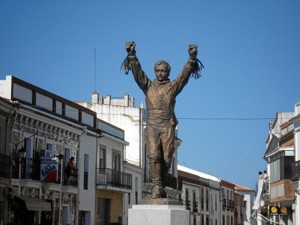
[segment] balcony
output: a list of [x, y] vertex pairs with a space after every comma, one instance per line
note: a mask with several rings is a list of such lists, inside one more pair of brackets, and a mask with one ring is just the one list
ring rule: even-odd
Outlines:
[[286, 180], [281, 180], [270, 184], [270, 202], [278, 202], [292, 200], [294, 199], [294, 187], [291, 180], [289, 179], [284, 179]]
[[0, 177], [3, 178], [10, 178], [10, 172], [11, 164], [11, 160], [10, 156], [4, 155], [5, 154], [0, 154]]
[[18, 163], [18, 159], [14, 161], [17, 163], [13, 170], [12, 178], [19, 179], [19, 166], [21, 166], [21, 180], [22, 179], [40, 180], [40, 164], [41, 164], [40, 160], [31, 158], [23, 158], [25, 159], [21, 159], [21, 165]]
[[97, 172], [96, 177], [97, 175], [96, 185], [101, 185], [119, 188], [131, 190], [132, 188], [132, 176], [131, 174], [119, 171], [115, 171], [111, 169], [105, 168], [97, 168]]
[[182, 200], [184, 205], [185, 205], [186, 210], [191, 210], [191, 200], [190, 202], [187, 198], [186, 200]]
[[194, 201], [192, 203], [193, 208], [192, 206], [192, 212], [197, 213], [198, 211], [198, 202]]
[[234, 201], [232, 200], [228, 200], [228, 202], [227, 209], [232, 210], [234, 210], [235, 206], [234, 208]]
[[227, 203], [226, 199], [223, 199], [222, 203], [222, 207], [225, 208], [227, 207]]
[[[71, 169], [71, 174], [68, 180], [64, 173], [64, 169], [61, 166], [59, 162], [54, 162], [56, 163], [51, 162], [47, 163], [48, 162], [41, 162], [41, 160], [32, 158], [25, 158], [21, 160], [21, 179], [27, 179], [31, 180], [40, 181], [44, 183], [53, 183], [60, 184], [61, 182], [61, 171], [62, 173], [62, 185], [67, 186], [72, 186], [77, 187], [78, 185], [78, 169]], [[17, 164], [13, 169], [12, 178], [17, 179], [19, 179], [19, 163], [17, 163]]]

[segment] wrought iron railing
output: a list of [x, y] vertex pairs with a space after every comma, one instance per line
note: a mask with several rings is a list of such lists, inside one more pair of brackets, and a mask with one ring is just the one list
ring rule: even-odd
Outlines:
[[[19, 179], [19, 176], [21, 176], [21, 179], [29, 179], [50, 183], [55, 183], [60, 184], [60, 183], [65, 186], [73, 186], [77, 187], [78, 185], [78, 169], [71, 169], [71, 173], [69, 178], [68, 178], [64, 172], [64, 168], [61, 168], [61, 165], [58, 161], [55, 173], [55, 177], [51, 179], [42, 180], [41, 175], [41, 164], [41, 160], [32, 158], [25, 158], [20, 160], [22, 161], [21, 162], [17, 161], [18, 163], [14, 166], [13, 171], [12, 178]], [[19, 166], [21, 166], [21, 172], [19, 175]], [[62, 173], [62, 178], [61, 176]]]
[[[40, 180], [40, 160], [36, 159], [29, 158], [26, 158], [22, 159], [20, 160], [22, 161], [16, 160], [15, 161], [16, 164], [13, 170], [14, 171], [12, 175], [12, 177], [18, 179], [20, 175], [21, 177], [21, 179], [25, 179]], [[19, 166], [21, 166], [21, 172], [19, 175]]]
[[185, 201], [184, 199], [184, 203], [186, 210], [191, 210], [191, 200], [190, 202], [187, 198]]
[[97, 177], [96, 184], [99, 185], [103, 185], [108, 186], [121, 188], [128, 189], [132, 189], [132, 176], [131, 174], [106, 168], [97, 168]]
[[193, 210], [192, 211], [196, 213], [197, 211], [198, 213], [198, 202], [194, 201], [192, 202], [193, 208]]
[[227, 208], [230, 209], [234, 209], [234, 201], [232, 200], [228, 200], [228, 203]]
[[4, 155], [5, 154], [0, 154], [0, 177], [5, 178], [10, 178], [11, 159], [10, 156]]
[[65, 173], [63, 176], [63, 183], [61, 183], [65, 186], [72, 186], [77, 187], [78, 185], [78, 169], [71, 169], [70, 177], [69, 178], [65, 176]]

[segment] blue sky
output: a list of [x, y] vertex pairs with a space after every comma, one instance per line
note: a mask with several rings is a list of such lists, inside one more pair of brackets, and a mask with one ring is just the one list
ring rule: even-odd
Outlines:
[[[179, 164], [213, 175], [232, 182], [254, 188], [258, 172], [267, 166], [263, 158], [265, 151], [265, 142], [268, 132], [268, 120], [275, 117], [276, 113], [293, 111], [295, 103], [300, 101], [299, 85], [300, 41], [300, 1], [269, 0], [201, 1], [197, 0], [177, 1], [166, 0], [138, 1], [99, 1], [57, 1], [17, 1], [1, 0], [0, 7], [0, 79], [5, 79], [5, 75], [12, 75], [70, 100], [90, 101], [92, 92], [96, 89], [102, 96], [122, 97], [126, 93], [135, 97], [137, 106], [144, 101], [144, 95], [134, 82], [131, 74], [125, 75], [120, 66], [126, 56], [125, 41], [136, 41], [136, 51], [144, 70], [150, 78], [154, 78], [153, 68], [156, 61], [163, 59], [171, 64], [171, 80], [177, 76], [188, 58], [187, 47], [191, 42], [199, 45], [198, 56], [204, 64], [203, 76], [197, 80], [191, 79], [177, 99], [176, 114], [179, 120], [179, 136], [183, 141], [179, 151]], [[96, 61], [93, 55], [96, 48]]]

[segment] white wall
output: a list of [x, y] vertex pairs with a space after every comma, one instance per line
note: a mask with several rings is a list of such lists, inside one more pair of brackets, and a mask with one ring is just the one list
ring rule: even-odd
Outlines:
[[143, 128], [140, 119], [140, 108], [128, 107], [119, 106], [105, 105], [97, 105], [93, 105], [91, 109], [97, 112], [97, 117], [122, 129], [125, 131], [125, 140], [130, 143], [126, 148], [125, 159], [130, 162], [137, 165], [141, 165], [143, 157], [143, 151], [141, 151], [141, 129]]
[[[91, 223], [85, 225], [93, 225], [95, 214], [95, 179], [96, 151], [97, 147], [96, 143], [97, 143], [95, 135], [88, 135], [84, 133], [81, 138], [78, 163], [79, 168], [79, 211], [88, 211], [87, 215], [88, 215], [92, 218], [89, 220]], [[88, 188], [86, 191], [83, 187], [83, 183], [84, 173], [85, 169], [84, 168], [86, 165], [84, 161], [84, 156], [86, 153], [88, 156]]]

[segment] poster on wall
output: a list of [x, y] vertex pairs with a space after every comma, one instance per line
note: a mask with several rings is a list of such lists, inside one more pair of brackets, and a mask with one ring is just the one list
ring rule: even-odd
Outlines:
[[57, 182], [58, 180], [58, 164], [57, 162], [53, 160], [54, 161], [47, 161], [41, 162], [40, 176], [40, 180], [42, 181], [53, 182]]

